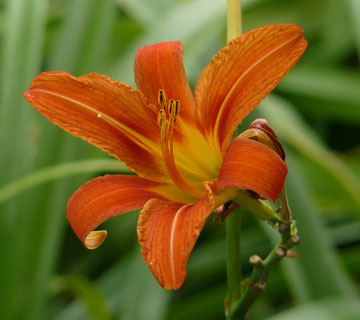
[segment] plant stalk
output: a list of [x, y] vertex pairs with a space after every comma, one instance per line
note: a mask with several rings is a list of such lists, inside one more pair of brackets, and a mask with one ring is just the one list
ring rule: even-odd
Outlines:
[[298, 244], [300, 240], [296, 233], [297, 233], [294, 220], [289, 222], [280, 224], [279, 231], [281, 235], [281, 240], [279, 244], [273, 248], [264, 261], [257, 255], [250, 257], [250, 262], [253, 266], [253, 271], [250, 278], [246, 284], [245, 283], [244, 291], [239, 300], [230, 307], [228, 311], [228, 319], [241, 320], [246, 319], [247, 314], [250, 307], [257, 298], [266, 288], [266, 282], [270, 272], [283, 258], [295, 256], [290, 250], [293, 246]]
[[233, 305], [240, 299], [241, 295], [241, 268], [240, 245], [240, 232], [241, 222], [240, 209], [238, 209], [226, 218], [225, 226], [226, 234], [227, 262], [227, 297], [225, 301], [225, 311], [227, 315], [227, 310], [233, 308]]
[[229, 42], [240, 35], [242, 33], [242, 29], [241, 8], [241, 0], [227, 0], [227, 41]]
[[[235, 303], [241, 298], [241, 270], [240, 247], [240, 237], [241, 217], [238, 209], [226, 219], [226, 235], [227, 257], [227, 297], [225, 301], [225, 312], [228, 316], [228, 308], [232, 308], [234, 303]], [[241, 34], [241, 0], [227, 0], [227, 40], [228, 42], [237, 37]]]

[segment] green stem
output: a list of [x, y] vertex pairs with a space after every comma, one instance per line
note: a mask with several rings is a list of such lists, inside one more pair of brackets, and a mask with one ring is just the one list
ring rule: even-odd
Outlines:
[[241, 12], [241, 0], [227, 0], [227, 40], [228, 42], [237, 37], [242, 33]]
[[289, 206], [288, 201], [286, 190], [286, 187], [285, 182], [280, 193], [280, 200], [281, 206], [278, 211], [281, 217], [281, 220], [285, 222], [288, 222], [292, 220], [292, 216], [291, 211]]
[[264, 221], [267, 221], [274, 224], [281, 222], [281, 220], [270, 205], [263, 201], [255, 198], [251, 196], [248, 192], [239, 190], [236, 197], [236, 202], [240, 204], [243, 207], [247, 209], [252, 212], [255, 216]]
[[[240, 248], [240, 216], [238, 210], [226, 219], [226, 235], [227, 257], [227, 303], [225, 306], [225, 311], [227, 315], [228, 308], [232, 308], [233, 304], [241, 297], [241, 271]], [[241, 34], [241, 0], [227, 0], [227, 38], [228, 42], [237, 37]]]
[[263, 260], [258, 256], [252, 256], [250, 259], [250, 263], [254, 266], [253, 271], [244, 291], [244, 292], [239, 300], [229, 308], [228, 312], [229, 314], [228, 319], [235, 319], [239, 320], [246, 319], [247, 314], [250, 307], [257, 298], [266, 288], [266, 282], [270, 272], [277, 265], [280, 260], [289, 254], [289, 249], [298, 244], [300, 239], [296, 234], [296, 229], [292, 222], [280, 224], [279, 231], [282, 236], [280, 243], [272, 250], [265, 260]]
[[[226, 235], [227, 257], [227, 298], [225, 307], [227, 316], [230, 317], [231, 312], [228, 310], [233, 310], [241, 297], [242, 292], [241, 287], [241, 272], [240, 249], [240, 218], [239, 209], [236, 212], [229, 215], [226, 219]], [[277, 226], [281, 221], [274, 211], [271, 206], [260, 200], [253, 197], [246, 191], [238, 191], [236, 200], [242, 207], [251, 211], [259, 218], [267, 221]], [[233, 317], [228, 319], [234, 319]]]
[[235, 303], [240, 299], [241, 295], [241, 269], [240, 246], [240, 235], [241, 217], [239, 213], [239, 209], [226, 218], [226, 236], [227, 258], [227, 298], [225, 306], [226, 312], [227, 314], [227, 308], [231, 309], [234, 303]]

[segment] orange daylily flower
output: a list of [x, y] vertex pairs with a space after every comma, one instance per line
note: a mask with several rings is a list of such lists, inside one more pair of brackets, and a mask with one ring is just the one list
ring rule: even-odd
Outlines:
[[230, 200], [235, 200], [239, 190], [251, 190], [263, 198], [274, 202], [279, 195], [287, 173], [287, 167], [279, 155], [267, 146], [250, 139], [236, 138], [229, 142], [235, 129], [239, 124], [277, 84], [303, 53], [307, 45], [300, 27], [293, 25], [272, 25], [250, 31], [233, 40], [218, 53], [204, 70], [197, 84], [194, 96], [187, 82], [182, 59], [183, 48], [181, 42], [167, 42], [144, 47], [137, 52], [134, 70], [138, 90], [102, 75], [93, 73], [76, 78], [64, 72], [43, 72], [32, 81], [30, 90], [23, 94], [33, 107], [55, 124], [70, 133], [87, 141], [119, 159], [139, 176], [109, 175], [96, 178], [86, 183], [75, 192], [68, 202], [67, 216], [75, 233], [87, 248], [94, 249], [103, 242], [107, 234], [105, 230], [93, 231], [103, 222], [113, 216], [141, 208], [137, 229], [142, 254], [151, 271], [160, 284], [166, 289], [177, 289], [182, 285], [186, 274], [186, 263], [207, 218], [213, 210]]

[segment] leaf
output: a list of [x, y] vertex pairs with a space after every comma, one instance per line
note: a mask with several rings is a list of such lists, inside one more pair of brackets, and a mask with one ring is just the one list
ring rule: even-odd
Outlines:
[[292, 284], [294, 295], [301, 293], [300, 289], [294, 289], [301, 286], [307, 287], [307, 291], [308, 299], [314, 299], [339, 294], [347, 294], [356, 293], [350, 280], [340, 264], [333, 248], [332, 243], [323, 225], [320, 214], [314, 202], [307, 183], [304, 179], [300, 168], [297, 163], [298, 161], [291, 152], [287, 152], [287, 161], [290, 169], [287, 180], [287, 187], [290, 205], [293, 212], [294, 218], [297, 222], [301, 244], [295, 249], [299, 254], [298, 258], [288, 261], [285, 266], [290, 268], [295, 265], [297, 269], [298, 273], [294, 278], [289, 277], [289, 282]]
[[[141, 319], [154, 320], [161, 319], [165, 309], [169, 296], [169, 292], [162, 289], [157, 283], [147, 268], [145, 263], [142, 259], [138, 247], [135, 251], [123, 258], [102, 275], [97, 284], [103, 293], [116, 319], [143, 320]], [[74, 302], [57, 315], [53, 320], [66, 320], [71, 319], [84, 320], [88, 319], [86, 310], [82, 304]]]
[[349, 200], [353, 208], [352, 213], [358, 220], [360, 217], [360, 179], [352, 173], [351, 169], [347, 166], [345, 162], [335, 155], [329, 150], [315, 133], [301, 118], [294, 109], [292, 105], [282, 99], [273, 95], [267, 98], [262, 104], [261, 112], [264, 117], [268, 120], [270, 125], [282, 140], [294, 148], [299, 152], [319, 166], [326, 170], [337, 182], [339, 187], [346, 191]]
[[[110, 76], [123, 82], [133, 85], [133, 69], [128, 67], [133, 65], [134, 57], [137, 50], [141, 47], [152, 43], [168, 41], [180, 40], [184, 42], [191, 39], [193, 35], [219, 16], [225, 16], [225, 8], [224, 3], [216, 0], [196, 0], [188, 2], [182, 3], [170, 10], [148, 29], [146, 31], [133, 45], [124, 56], [121, 57], [119, 61], [110, 71]], [[184, 24], [184, 21], [191, 21], [191, 23]], [[201, 15], [197, 14], [201, 11]]]
[[102, 293], [95, 284], [85, 278], [81, 276], [75, 275], [68, 275], [64, 276], [60, 276], [54, 279], [51, 284], [52, 289], [54, 293], [58, 294], [62, 292], [69, 292], [75, 296], [75, 297], [83, 302], [92, 317], [96, 320], [108, 320], [112, 319], [112, 317]]
[[359, 318], [360, 314], [360, 304], [358, 298], [346, 296], [337, 296], [330, 298], [324, 299], [292, 308], [284, 312], [279, 313], [272, 317], [267, 318], [267, 320], [286, 320], [290, 319], [295, 320], [311, 319], [324, 320], [355, 320]]
[[352, 31], [351, 34], [355, 43], [358, 53], [358, 59], [360, 59], [360, 2], [357, 0], [348, 0], [347, 3], [349, 13], [350, 17], [350, 20], [352, 27], [350, 30]]
[[320, 116], [324, 119], [340, 120], [350, 122], [360, 123], [360, 89], [360, 73], [356, 71], [352, 72], [338, 69], [330, 68], [309, 67], [309, 66], [300, 65], [292, 69], [289, 73], [280, 83], [276, 89], [282, 93], [290, 94], [293, 97], [299, 98], [304, 102], [300, 105], [310, 114]]
[[101, 171], [108, 172], [112, 171], [119, 172], [129, 172], [129, 170], [121, 163], [118, 160], [102, 159], [100, 160], [93, 160], [75, 161], [70, 163], [60, 164], [34, 171], [0, 188], [0, 204], [20, 193], [37, 186], [51, 181], [60, 179], [68, 176], [86, 173], [98, 172]]
[[[47, 1], [43, 0], [9, 0], [4, 2], [4, 9], [2, 17], [4, 19], [3, 32], [1, 36], [1, 80], [0, 88], [1, 92], [0, 99], [0, 148], [1, 183], [7, 183], [13, 179], [20, 176], [30, 168], [34, 160], [37, 131], [31, 120], [35, 119], [21, 94], [27, 89], [28, 84], [39, 68], [42, 56], [41, 50], [44, 36], [44, 27], [46, 19]], [[2, 231], [0, 240], [2, 244], [2, 259], [7, 263], [2, 263], [0, 269], [1, 295], [6, 298], [0, 299], [1, 317], [8, 319], [22, 318], [23, 310], [17, 306], [18, 296], [23, 292], [23, 274], [24, 266], [27, 262], [23, 249], [23, 238], [26, 234], [28, 219], [20, 216], [19, 211], [20, 205], [19, 201], [14, 201], [2, 207], [0, 222], [2, 226]], [[17, 233], [14, 237], [14, 229]]]

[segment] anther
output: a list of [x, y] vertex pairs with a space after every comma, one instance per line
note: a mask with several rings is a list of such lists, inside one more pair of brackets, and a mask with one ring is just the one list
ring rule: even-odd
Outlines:
[[174, 118], [174, 122], [176, 122], [177, 116], [179, 114], [180, 110], [180, 102], [181, 101], [177, 100], [175, 102], [175, 111]]
[[163, 121], [165, 117], [164, 111], [162, 110], [160, 110], [158, 114], [157, 123], [157, 124], [159, 127], [160, 128], [161, 128]]
[[172, 98], [169, 102], [169, 108], [168, 110], [170, 119], [172, 117], [173, 111], [174, 100]]
[[185, 193], [189, 195], [194, 196], [201, 198], [204, 196], [203, 192], [195, 189], [184, 180], [178, 170], [175, 163], [173, 146], [174, 142], [173, 140], [174, 126], [175, 121], [180, 109], [180, 101], [171, 99], [168, 106], [165, 92], [161, 88], [158, 93], [158, 101], [160, 105], [160, 109], [158, 114], [157, 123], [160, 129], [161, 150], [166, 168], [169, 176], [177, 187]]
[[165, 90], [160, 89], [158, 95], [158, 101], [160, 105], [162, 110], [165, 110], [167, 102], [166, 95], [164, 91]]

